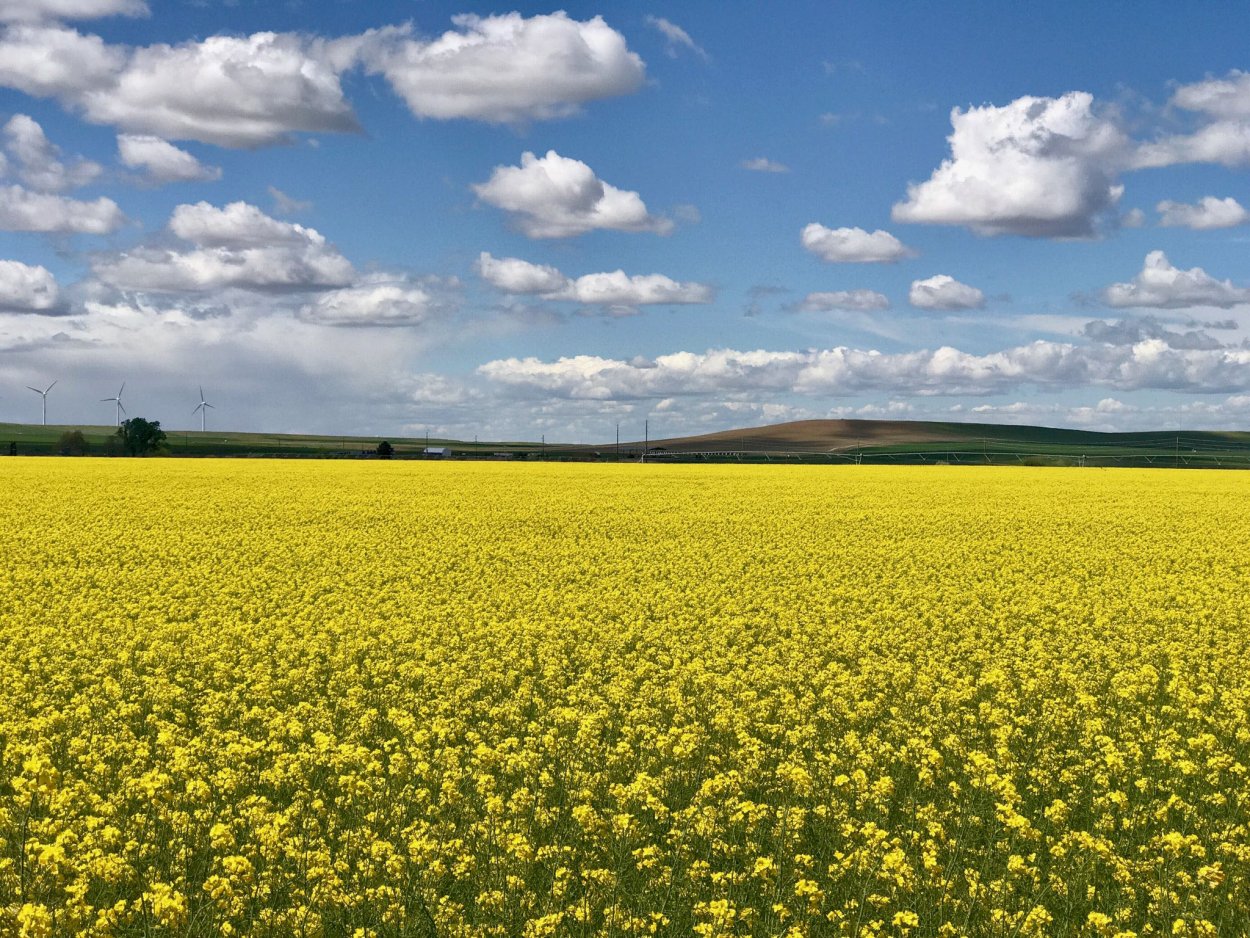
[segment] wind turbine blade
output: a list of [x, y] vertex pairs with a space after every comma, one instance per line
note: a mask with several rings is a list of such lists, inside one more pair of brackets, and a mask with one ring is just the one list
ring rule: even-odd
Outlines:
[[203, 403], [205, 407], [215, 409], [215, 405], [212, 405], [212, 404], [205, 401]]
[[125, 382], [123, 382], [123, 383], [120, 389], [119, 388], [118, 398], [120, 398], [125, 386]]
[[48, 386], [47, 390], [42, 393], [46, 393], [45, 394], [51, 390], [59, 380], [58, 378], [57, 380], [55, 380]]
[[194, 409], [193, 407], [193, 414], [201, 410], [204, 405], [204, 401], [199, 404], [198, 403]]
[[33, 387], [29, 386], [26, 387], [31, 390], [41, 394], [45, 393], [45, 392]]
[[122, 413], [127, 413], [126, 409], [124, 407], [121, 403], [119, 399], [117, 402], [117, 406], [118, 406]]
[[100, 399], [100, 402], [113, 402], [117, 399], [115, 398], [109, 398], [105, 399]]

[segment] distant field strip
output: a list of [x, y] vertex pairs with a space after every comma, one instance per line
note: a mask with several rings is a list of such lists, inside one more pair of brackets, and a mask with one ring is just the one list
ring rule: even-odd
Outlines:
[[960, 467], [834, 467], [57, 459], [0, 460], [0, 935], [524, 936], [1208, 936], [1245, 934], [1250, 917], [1250, 496], [1243, 473]]

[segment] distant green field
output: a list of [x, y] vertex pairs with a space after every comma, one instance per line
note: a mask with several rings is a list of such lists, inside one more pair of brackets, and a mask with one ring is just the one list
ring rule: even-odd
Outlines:
[[[363, 437], [343, 435], [274, 434], [221, 431], [167, 431], [168, 454], [172, 456], [265, 456], [358, 457], [365, 453], [373, 453], [384, 438], [391, 443], [398, 457], [422, 455], [426, 447], [451, 447], [457, 455], [489, 456], [496, 452], [524, 453], [541, 451], [541, 444], [509, 442], [476, 443], [433, 438]], [[88, 443], [90, 455], [110, 455], [115, 448], [115, 426], [81, 425], [33, 425], [0, 423], [0, 454], [8, 453], [14, 443], [19, 455], [55, 455], [61, 435], [75, 430], [80, 431]]]
[[[1226, 431], [1111, 433], [1027, 426], [895, 421], [812, 421], [690, 437], [591, 445], [389, 437], [396, 458], [423, 458], [427, 447], [448, 448], [455, 459], [634, 460], [702, 462], [833, 464], [970, 464], [1083, 466], [1171, 466], [1181, 468], [1250, 468], [1250, 433]], [[167, 455], [175, 457], [263, 457], [358, 458], [374, 454], [383, 437], [178, 430], [168, 432]], [[114, 426], [47, 426], [0, 423], [0, 454], [56, 455], [62, 434], [78, 429], [87, 440], [90, 455], [105, 456], [118, 454]]]

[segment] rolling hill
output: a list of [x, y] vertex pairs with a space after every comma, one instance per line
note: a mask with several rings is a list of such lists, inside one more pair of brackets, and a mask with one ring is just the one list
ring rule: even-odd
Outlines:
[[[807, 420], [688, 436], [600, 444], [567, 444], [520, 441], [468, 441], [388, 436], [398, 458], [421, 457], [427, 446], [449, 448], [455, 457], [541, 459], [698, 461], [702, 462], [903, 463], [1190, 466], [1195, 467], [1250, 467], [1250, 431], [1157, 431], [1118, 433], [1019, 425], [889, 420]], [[348, 458], [372, 455], [382, 436], [247, 433], [211, 430], [207, 431], [169, 431], [169, 456], [242, 456]], [[111, 455], [113, 426], [47, 426], [0, 423], [0, 454], [55, 455], [59, 437], [66, 431], [79, 430], [86, 436], [92, 455]]]

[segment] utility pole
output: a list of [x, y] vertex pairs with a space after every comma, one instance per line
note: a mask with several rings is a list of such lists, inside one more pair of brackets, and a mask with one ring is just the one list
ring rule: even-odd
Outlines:
[[542, 460], [545, 461], [545, 433], [541, 436], [542, 454]]
[[615, 460], [619, 463], [620, 459], [620, 440], [619, 421], [617, 421], [616, 426]]
[[644, 447], [642, 461], [645, 462], [645, 457], [649, 449], [649, 420], [644, 420]]

